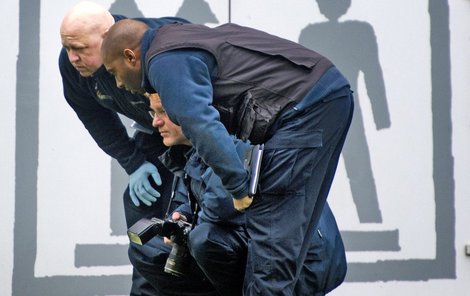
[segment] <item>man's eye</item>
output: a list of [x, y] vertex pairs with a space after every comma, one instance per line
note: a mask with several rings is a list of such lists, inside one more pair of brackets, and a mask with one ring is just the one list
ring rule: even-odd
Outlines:
[[68, 49], [70, 50], [74, 50], [72, 51], [80, 52], [86, 49], [86, 47], [81, 47], [83, 46], [77, 47], [78, 46], [73, 46]]

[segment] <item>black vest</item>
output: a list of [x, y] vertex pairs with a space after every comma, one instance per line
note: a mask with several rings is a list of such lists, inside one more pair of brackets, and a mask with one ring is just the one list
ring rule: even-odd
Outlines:
[[250, 139], [253, 144], [264, 142], [267, 131], [277, 117], [285, 107], [292, 103], [300, 101], [318, 80], [333, 65], [327, 58], [296, 43], [269, 34], [261, 31], [228, 23], [215, 28], [210, 28], [202, 25], [186, 24], [172, 24], [163, 26], [159, 29], [146, 55], [146, 65], [156, 55], [169, 50], [185, 48], [203, 49], [211, 53], [216, 59], [218, 72], [216, 78], [212, 81], [214, 93], [213, 104], [221, 116], [221, 120], [231, 134], [236, 134], [241, 140]]

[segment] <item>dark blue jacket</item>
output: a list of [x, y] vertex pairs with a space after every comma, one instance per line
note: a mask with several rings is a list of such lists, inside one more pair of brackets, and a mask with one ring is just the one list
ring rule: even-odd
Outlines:
[[[151, 122], [152, 120], [148, 113], [149, 109], [149, 102], [145, 97], [133, 94], [123, 89], [118, 89], [114, 78], [103, 66], [90, 77], [82, 77], [69, 61], [66, 50], [62, 48], [59, 58], [59, 67], [63, 83], [63, 90], [65, 99], [75, 112], [95, 141], [102, 150], [118, 161], [129, 175], [133, 172], [146, 160], [156, 163], [158, 156], [166, 150], [159, 134], [145, 135], [144, 146], [148, 145], [146, 152], [137, 146], [133, 139], [129, 138], [128, 134], [117, 113], [121, 114], [137, 122], [148, 129], [152, 129]], [[188, 21], [178, 18], [167, 17], [154, 19], [140, 18], [136, 19], [144, 22], [154, 29], [164, 24]], [[123, 20], [124, 16], [114, 15], [116, 21]]]
[[[188, 150], [183, 146], [173, 146], [164, 154], [160, 158], [162, 162], [177, 178], [175, 197], [176, 200], [188, 200], [187, 187], [189, 183], [191, 191], [197, 202], [200, 210], [198, 217], [198, 223], [207, 222], [235, 226], [245, 226], [245, 215], [234, 208], [232, 198], [226, 198], [232, 195], [223, 187], [221, 180], [214, 172], [211, 168], [206, 165], [198, 155], [193, 147]], [[252, 147], [249, 143], [234, 139], [237, 155], [241, 160], [245, 159]], [[178, 207], [175, 211], [184, 214], [188, 219], [192, 219], [192, 211], [188, 203]]]

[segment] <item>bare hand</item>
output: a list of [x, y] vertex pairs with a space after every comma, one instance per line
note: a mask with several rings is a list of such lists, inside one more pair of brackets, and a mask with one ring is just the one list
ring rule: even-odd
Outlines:
[[186, 222], [187, 220], [186, 216], [181, 214], [180, 212], [173, 212], [172, 215], [172, 220], [177, 221], [177, 220], [181, 220]]
[[249, 196], [245, 196], [244, 198], [238, 199], [233, 198], [233, 201], [235, 209], [241, 212], [242, 212], [247, 208], [250, 206], [253, 201], [253, 198]]
[[[187, 217], [178, 212], [173, 212], [172, 215], [172, 220], [176, 221], [178, 220], [187, 221]], [[173, 243], [173, 242], [170, 238], [164, 237], [164, 243], [168, 245], [172, 245]]]

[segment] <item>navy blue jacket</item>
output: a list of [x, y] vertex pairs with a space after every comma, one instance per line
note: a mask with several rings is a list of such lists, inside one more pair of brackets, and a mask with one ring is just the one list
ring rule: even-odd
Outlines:
[[[164, 154], [160, 158], [162, 162], [177, 178], [175, 197], [176, 200], [188, 200], [187, 192], [188, 188], [186, 187], [188, 182], [191, 191], [197, 202], [200, 210], [198, 214], [198, 223], [206, 222], [234, 226], [245, 226], [245, 215], [235, 209], [231, 198], [227, 198], [230, 194], [223, 186], [221, 180], [210, 167], [206, 165], [196, 152], [195, 148], [190, 148], [187, 152], [184, 146], [173, 146]], [[237, 155], [243, 161], [252, 147], [249, 143], [234, 139]], [[192, 213], [189, 204], [185, 203], [177, 208], [175, 211], [184, 214], [188, 219], [192, 219]], [[187, 184], [184, 178], [188, 179]]]
[[[152, 129], [151, 122], [152, 120], [148, 113], [149, 109], [149, 102], [145, 97], [133, 94], [123, 89], [117, 89], [114, 77], [106, 71], [104, 65], [90, 77], [82, 77], [69, 61], [66, 50], [62, 48], [59, 58], [59, 67], [63, 83], [63, 90], [65, 99], [75, 112], [95, 141], [103, 151], [118, 161], [128, 174], [132, 173], [146, 160], [157, 163], [158, 156], [166, 150], [159, 133], [146, 136], [145, 142], [150, 146], [147, 153], [137, 146], [133, 139], [129, 138], [128, 134], [117, 113], [121, 114], [137, 122], [148, 129]], [[157, 28], [164, 24], [188, 21], [178, 18], [167, 17], [154, 19], [146, 18], [136, 18], [148, 24], [152, 28]], [[116, 21], [123, 20], [124, 16], [114, 15]]]

